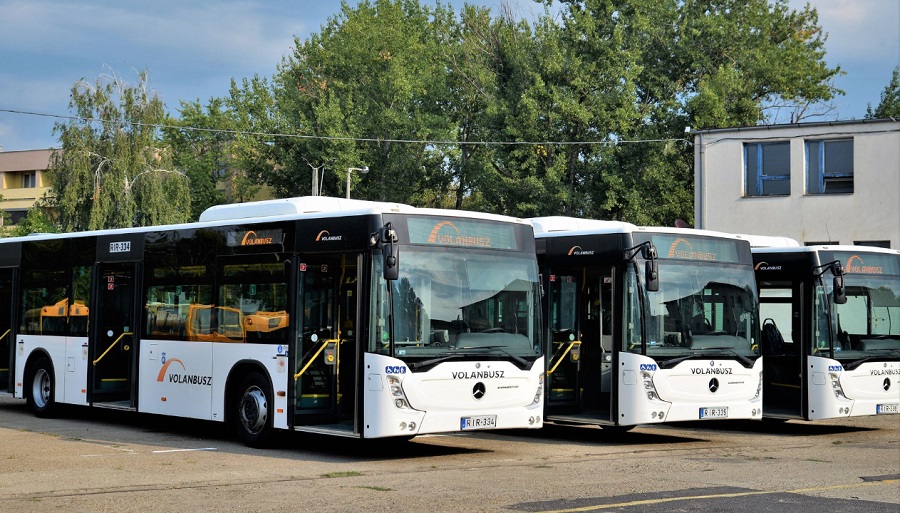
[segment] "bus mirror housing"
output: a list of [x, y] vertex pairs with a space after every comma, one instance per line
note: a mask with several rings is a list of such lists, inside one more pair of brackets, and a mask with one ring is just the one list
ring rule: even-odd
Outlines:
[[658, 255], [655, 246], [650, 243], [642, 247], [642, 256], [645, 260], [645, 274], [646, 290], [650, 292], [655, 292], [659, 290], [658, 263]]
[[834, 273], [833, 284], [833, 300], [835, 304], [845, 304], [847, 301], [843, 278], [844, 275], [843, 270], [839, 262], [835, 262], [831, 268], [833, 275]]
[[645, 271], [646, 291], [655, 292], [659, 290], [658, 263], [656, 259], [645, 261]]
[[844, 274], [840, 261], [836, 260], [832, 262], [818, 266], [813, 267], [814, 275], [817, 277], [821, 277], [827, 269], [831, 272], [833, 276], [832, 299], [835, 304], [845, 304], [847, 301], [846, 293], [843, 280]]
[[639, 252], [645, 261], [644, 271], [645, 285], [645, 289], [649, 292], [655, 292], [659, 290], [658, 261], [658, 256], [656, 248], [651, 242], [647, 241], [639, 245], [625, 250], [625, 256], [626, 260], [632, 260]]
[[393, 228], [390, 222], [382, 227], [379, 231], [373, 234], [370, 241], [372, 245], [381, 247], [383, 264], [383, 276], [386, 281], [393, 281], [399, 279], [399, 245], [397, 244], [398, 238], [396, 232]]

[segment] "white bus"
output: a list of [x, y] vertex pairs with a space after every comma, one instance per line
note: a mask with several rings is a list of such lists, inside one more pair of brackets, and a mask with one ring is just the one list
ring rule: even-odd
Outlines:
[[94, 406], [229, 423], [247, 445], [263, 445], [278, 429], [314, 432], [357, 438], [399, 437], [494, 428], [540, 428], [543, 420], [543, 359], [540, 346], [538, 276], [532, 227], [527, 222], [500, 216], [319, 197], [308, 197], [212, 207], [192, 224], [0, 239], [0, 365], [3, 391], [26, 400], [37, 416], [51, 415], [59, 404]]
[[764, 416], [768, 418], [815, 420], [841, 417], [897, 413], [900, 402], [900, 251], [856, 246], [797, 246], [786, 247], [753, 247], [753, 254], [760, 297], [761, 344], [766, 363], [764, 371]]
[[762, 419], [762, 361], [758, 346], [757, 298], [749, 243], [734, 235], [692, 229], [639, 227], [627, 223], [559, 217], [532, 218], [543, 285], [546, 332], [547, 381], [546, 421], [593, 424], [625, 430], [639, 424], [709, 419]]

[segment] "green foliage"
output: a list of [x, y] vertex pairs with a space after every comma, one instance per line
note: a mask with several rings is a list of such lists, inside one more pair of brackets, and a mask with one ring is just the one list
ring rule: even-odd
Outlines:
[[[380, 0], [373, 2], [363, 1], [355, 9], [344, 3], [340, 12], [306, 42], [297, 41], [293, 55], [284, 60], [276, 77], [276, 107], [299, 138], [284, 143], [277, 141], [280, 169], [265, 173], [266, 183], [280, 188], [282, 193], [295, 194], [309, 190], [311, 167], [324, 171], [323, 194], [343, 197], [348, 168], [366, 166], [372, 169], [368, 175], [351, 174], [353, 196], [392, 201], [412, 202], [423, 189], [426, 173], [422, 166], [443, 162], [436, 155], [441, 150], [425, 143], [401, 143], [396, 140], [446, 140], [451, 134], [451, 126], [444, 114], [445, 62], [432, 20], [445, 20], [449, 15], [443, 7], [427, 8], [412, 0], [395, 1]], [[282, 179], [286, 173], [290, 179], [286, 185]]]
[[879, 105], [873, 110], [871, 104], [868, 105], [867, 112], [865, 118], [870, 119], [900, 118], [900, 66], [894, 68], [890, 82], [885, 88], [881, 94]]
[[815, 8], [789, 9], [787, 0], [547, 0], [544, 12], [531, 21], [516, 21], [508, 10], [494, 17], [488, 9], [466, 5], [458, 14], [442, 4], [424, 5], [418, 0], [364, 0], [354, 6], [342, 2], [340, 11], [305, 41], [297, 39], [292, 54], [284, 58], [271, 82], [258, 77], [233, 82], [228, 98], [182, 104], [182, 126], [226, 128], [228, 133], [167, 132], [177, 166], [190, 176], [195, 216], [205, 207], [223, 200], [217, 185], [226, 170], [233, 170], [231, 185], [248, 193], [231, 199], [248, 198], [254, 184], [265, 184], [278, 196], [302, 196], [313, 190], [312, 177], [321, 177], [321, 194], [344, 197], [348, 168], [369, 166], [369, 174], [352, 173], [352, 197], [527, 216], [564, 214], [671, 226], [676, 218], [693, 219], [693, 146], [685, 137], [685, 126], [697, 129], [799, 121], [821, 113], [840, 91], [832, 83], [843, 71], [825, 65], [824, 37]]
[[29, 210], [25, 217], [17, 223], [8, 235], [16, 237], [26, 236], [33, 233], [58, 233], [58, 229], [52, 220], [40, 206], [36, 206]]
[[185, 221], [191, 204], [185, 175], [173, 170], [171, 151], [161, 144], [156, 126], [165, 120], [164, 105], [150, 89], [146, 72], [140, 72], [138, 84], [131, 86], [115, 75], [102, 75], [92, 83], [80, 79], [72, 88], [69, 106], [75, 117], [66, 123], [56, 123], [54, 133], [59, 135], [61, 150], [52, 156], [48, 173], [51, 183], [50, 205], [57, 210], [61, 228], [66, 231], [75, 231], [150, 225]]

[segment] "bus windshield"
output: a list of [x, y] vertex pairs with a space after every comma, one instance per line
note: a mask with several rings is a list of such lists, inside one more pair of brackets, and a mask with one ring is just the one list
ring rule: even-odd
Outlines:
[[[513, 254], [469, 251], [463, 253], [404, 245], [401, 253], [399, 279], [392, 281], [394, 356], [409, 361], [470, 354], [482, 357], [486, 354], [513, 355], [532, 363], [540, 354], [537, 300], [537, 269], [535, 259]], [[372, 297], [372, 321], [370, 351], [390, 354], [389, 306], [385, 280], [381, 279], [381, 260], [375, 257], [375, 282]]]
[[[837, 334], [834, 340], [834, 357], [843, 360], [854, 360], [871, 356], [889, 356], [900, 357], [900, 277], [896, 276], [853, 274], [845, 274], [844, 282], [847, 301], [843, 304], [833, 304], [833, 282], [829, 272], [823, 280], [826, 288], [826, 298], [835, 313], [830, 319], [832, 332]], [[819, 337], [816, 342], [822, 352], [828, 352], [827, 338]], [[828, 310], [816, 308], [816, 316], [826, 315]]]
[[646, 317], [646, 355], [664, 359], [725, 354], [754, 358], [758, 356], [757, 333], [758, 329], [755, 281], [752, 268], [705, 263], [661, 261], [659, 267], [659, 290], [655, 292], [644, 292]]

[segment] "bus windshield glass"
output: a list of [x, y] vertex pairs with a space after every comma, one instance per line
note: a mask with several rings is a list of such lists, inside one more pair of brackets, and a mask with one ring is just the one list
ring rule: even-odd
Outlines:
[[[537, 301], [537, 268], [534, 258], [505, 252], [457, 251], [409, 246], [401, 249], [399, 279], [391, 282], [393, 311], [389, 307], [386, 282], [381, 278], [381, 259], [375, 257], [374, 281], [370, 351], [390, 355], [390, 336], [392, 331], [394, 341], [393, 356], [412, 362], [469, 354], [483, 357], [487, 354], [512, 355], [531, 363], [540, 355]], [[394, 321], [392, 330], [387, 326], [392, 313]]]
[[[860, 358], [884, 356], [900, 357], [900, 276], [857, 274], [844, 274], [844, 284], [847, 301], [843, 304], [833, 304], [833, 279], [827, 271], [823, 277], [827, 301], [836, 315], [832, 315], [830, 320], [832, 332], [838, 334], [834, 339], [833, 356], [842, 360], [855, 360]], [[817, 337], [816, 342], [818, 351], [825, 352], [830, 350], [827, 343], [828, 337]], [[826, 316], [829, 309], [815, 308], [816, 316]]]
[[[646, 355], [664, 360], [676, 358], [726, 354], [751, 358], [758, 356], [757, 334], [758, 330], [755, 281], [751, 267], [709, 263], [661, 261], [659, 267], [659, 291], [644, 292], [646, 323]], [[633, 351], [639, 348], [628, 348]]]

